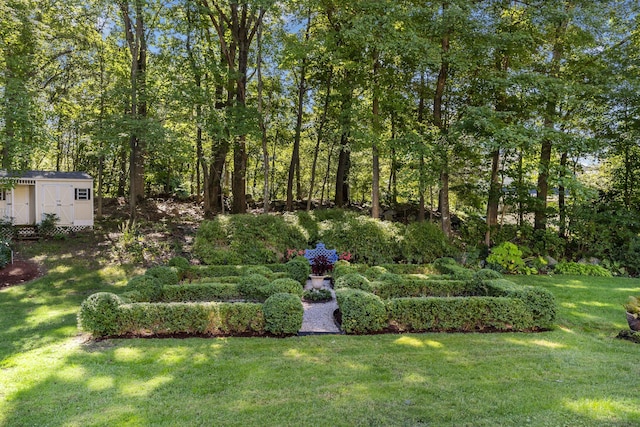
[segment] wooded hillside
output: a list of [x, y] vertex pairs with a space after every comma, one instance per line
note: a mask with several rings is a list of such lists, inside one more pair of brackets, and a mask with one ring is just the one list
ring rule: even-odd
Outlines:
[[633, 217], [638, 202], [639, 134], [638, 2], [629, 1], [540, 0], [520, 1], [298, 0], [294, 1], [152, 0], [8, 0], [0, 4], [0, 129], [3, 169], [83, 170], [95, 176], [98, 214], [101, 197], [127, 196], [133, 213], [138, 200], [157, 194], [202, 198], [207, 216], [224, 211], [242, 213], [252, 201], [268, 211], [271, 200], [286, 200], [286, 208], [330, 202], [339, 207], [355, 203], [368, 205], [373, 218], [402, 202], [416, 205], [419, 220], [436, 211], [444, 233], [451, 233], [451, 212], [474, 221], [472, 241], [496, 242], [496, 226], [507, 223], [547, 230], [579, 246], [595, 242], [601, 233], [591, 227], [595, 215]]

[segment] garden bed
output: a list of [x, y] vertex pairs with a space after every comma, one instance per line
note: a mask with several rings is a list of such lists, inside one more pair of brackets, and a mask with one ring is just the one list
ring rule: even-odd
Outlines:
[[[304, 275], [300, 275], [300, 259], [280, 266], [242, 266], [194, 267], [182, 262], [170, 262], [173, 266], [151, 268], [143, 275], [132, 278], [122, 296], [108, 293], [91, 295], [83, 304], [80, 315], [80, 327], [97, 337], [108, 336], [285, 336], [299, 332], [303, 315], [302, 303]], [[536, 331], [550, 329], [555, 318], [555, 303], [551, 294], [545, 290], [517, 285], [502, 278], [498, 273], [482, 271], [475, 273], [445, 261], [435, 264], [442, 274], [433, 280], [428, 276], [389, 273], [386, 268], [356, 266], [343, 262], [336, 266], [336, 293], [342, 330], [350, 334], [393, 332], [461, 332]], [[216, 282], [216, 274], [223, 282]], [[282, 300], [273, 306], [273, 300]]]

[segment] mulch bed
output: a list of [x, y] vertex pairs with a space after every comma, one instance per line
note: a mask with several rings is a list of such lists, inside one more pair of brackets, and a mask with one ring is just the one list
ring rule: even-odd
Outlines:
[[3, 288], [18, 285], [35, 279], [43, 275], [42, 271], [38, 264], [32, 261], [14, 260], [13, 264], [9, 264], [4, 268], [0, 270], [0, 288]]

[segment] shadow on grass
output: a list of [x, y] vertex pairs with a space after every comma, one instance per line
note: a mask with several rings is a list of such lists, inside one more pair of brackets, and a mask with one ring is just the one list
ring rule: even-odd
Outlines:
[[[346, 425], [570, 425], [629, 425], [640, 420], [640, 409], [635, 403], [635, 378], [618, 378], [621, 372], [633, 369], [635, 361], [593, 348], [584, 351], [577, 348], [585, 344], [577, 337], [565, 349], [536, 344], [540, 337], [526, 334], [413, 334], [400, 336], [334, 337], [300, 337], [285, 339], [253, 339], [249, 338], [164, 340], [110, 340], [69, 345], [58, 360], [43, 369], [34, 383], [13, 395], [5, 413], [4, 425]], [[549, 342], [562, 340], [564, 331], [547, 333]]]

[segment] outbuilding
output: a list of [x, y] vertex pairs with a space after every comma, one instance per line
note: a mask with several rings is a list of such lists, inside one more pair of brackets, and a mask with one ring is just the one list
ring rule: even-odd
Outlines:
[[55, 214], [57, 219], [56, 225], [75, 231], [85, 228], [90, 228], [94, 226], [93, 211], [93, 178], [84, 172], [28, 171], [18, 172], [0, 171], [0, 182], [4, 184], [0, 192], [0, 217], [10, 221], [17, 226], [26, 226], [38, 224], [45, 218], [45, 214]]

